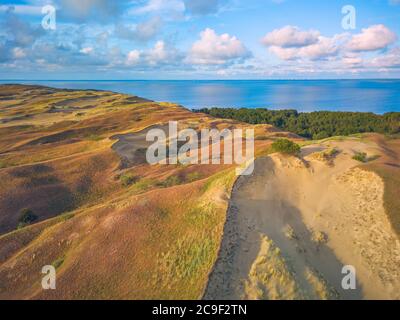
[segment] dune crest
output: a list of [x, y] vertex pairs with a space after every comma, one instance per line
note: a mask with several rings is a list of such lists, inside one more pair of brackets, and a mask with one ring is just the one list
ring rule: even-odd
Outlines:
[[[231, 200], [229, 217], [225, 229], [225, 234], [218, 261], [210, 278], [205, 295], [207, 299], [399, 299], [400, 277], [398, 266], [400, 262], [400, 242], [393, 230], [383, 205], [384, 182], [377, 174], [359, 168], [359, 163], [351, 158], [357, 152], [364, 152], [371, 156], [380, 154], [379, 145], [353, 140], [327, 142], [302, 148], [302, 159], [275, 154], [266, 158], [257, 159], [255, 173], [250, 177], [241, 177], [236, 184]], [[341, 285], [343, 277], [342, 268], [346, 265], [355, 266], [357, 274], [357, 290], [344, 290]]]

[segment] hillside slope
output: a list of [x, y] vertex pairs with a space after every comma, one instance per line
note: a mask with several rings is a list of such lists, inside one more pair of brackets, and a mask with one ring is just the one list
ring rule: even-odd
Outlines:
[[[143, 159], [144, 136], [142, 131], [152, 126], [165, 126], [170, 120], [179, 121], [180, 128], [230, 128], [247, 126], [234, 121], [222, 121], [200, 114], [194, 114], [179, 106], [166, 103], [157, 103], [136, 97], [108, 92], [63, 90], [34, 86], [7, 85], [0, 88], [0, 299], [38, 298], [43, 299], [98, 299], [201, 298], [210, 271], [215, 261], [220, 244], [230, 191], [235, 180], [234, 165], [184, 165], [150, 166]], [[41, 267], [50, 264], [57, 266], [57, 290], [44, 292], [41, 288]], [[31, 210], [37, 218], [33, 225], [18, 228], [21, 211], [25, 208]], [[255, 133], [266, 136], [286, 135], [269, 126], [258, 126]], [[265, 151], [272, 141], [261, 140], [256, 143], [257, 152]]]
[[[352, 296], [343, 295], [344, 298], [398, 298], [395, 293], [398, 288], [398, 237], [400, 233], [399, 200], [398, 196], [400, 140], [373, 135], [316, 142], [306, 142], [293, 134], [281, 131], [269, 125], [250, 125], [191, 112], [178, 105], [150, 101], [142, 98], [110, 92], [96, 91], [62, 90], [36, 86], [0, 85], [0, 299], [138, 299], [259, 298], [337, 298], [336, 267], [351, 262], [360, 268], [359, 281], [364, 286]], [[198, 131], [203, 128], [255, 128], [256, 173], [251, 176], [237, 179], [233, 165], [148, 165], [144, 159], [146, 131], [153, 127], [165, 128], [169, 121], [179, 121], [179, 128], [192, 128]], [[279, 137], [287, 137], [305, 145], [302, 160], [273, 155], [269, 158], [271, 144]], [[51, 264], [57, 268], [57, 290], [41, 289], [42, 267]], [[267, 266], [288, 277], [273, 278], [275, 291], [268, 292], [267, 287], [260, 291], [259, 277], [263, 277]], [[307, 268], [311, 271], [297, 279], [286, 269], [284, 257], [296, 259], [295, 272]], [[376, 158], [365, 165], [350, 159], [353, 153], [364, 150]], [[23, 209], [29, 209], [37, 219], [30, 225], [20, 224]], [[320, 152], [335, 147], [341, 152], [332, 159], [327, 159]], [[314, 230], [323, 243], [316, 245], [311, 240]], [[374, 267], [372, 274], [366, 271], [366, 264]], [[375, 289], [382, 293], [378, 296], [371, 294]], [[275, 255], [277, 248], [281, 249], [282, 255]], [[374, 279], [368, 287], [367, 278]]]

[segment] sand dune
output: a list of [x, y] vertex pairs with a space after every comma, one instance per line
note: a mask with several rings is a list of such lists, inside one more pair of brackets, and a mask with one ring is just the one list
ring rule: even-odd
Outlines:
[[[400, 242], [392, 228], [383, 206], [384, 183], [377, 174], [359, 168], [360, 163], [352, 159], [355, 152], [365, 152], [370, 156], [379, 155], [381, 151], [377, 145], [350, 139], [345, 141], [332, 141], [303, 148], [302, 159], [275, 154], [269, 157], [257, 159], [254, 175], [247, 177], [242, 177], [237, 181], [232, 197], [219, 258], [210, 277], [204, 298], [209, 299], [400, 299]], [[344, 290], [341, 285], [344, 276], [341, 272], [344, 265], [353, 265], [357, 272], [357, 290]]]

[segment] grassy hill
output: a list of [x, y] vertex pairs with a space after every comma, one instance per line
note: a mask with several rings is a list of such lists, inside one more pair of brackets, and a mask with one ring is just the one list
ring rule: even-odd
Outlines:
[[[126, 299], [143, 298], [198, 298], [202, 295], [208, 275], [216, 259], [225, 220], [227, 204], [235, 178], [234, 166], [214, 165], [184, 165], [152, 166], [139, 162], [126, 166], [113, 147], [118, 141], [118, 136], [137, 132], [157, 124], [162, 125], [173, 119], [185, 127], [200, 129], [204, 127], [223, 128], [249, 126], [235, 121], [222, 121], [200, 114], [195, 114], [179, 106], [166, 103], [157, 103], [136, 97], [111, 92], [62, 90], [36, 86], [5, 85], [0, 88], [0, 298], [121, 298]], [[50, 264], [56, 265], [58, 272], [58, 291], [41, 291], [41, 267]], [[37, 219], [33, 224], [21, 228], [20, 219], [23, 209], [29, 209]], [[280, 133], [269, 125], [256, 127], [257, 135], [274, 136]], [[256, 143], [257, 152], [265, 152], [272, 141], [260, 140]]]
[[[220, 248], [232, 188], [236, 180], [235, 167], [231, 165], [162, 165], [151, 166], [142, 161], [127, 162], [115, 146], [131, 134], [138, 133], [152, 126], [162, 126], [173, 120], [178, 121], [181, 127], [199, 130], [203, 128], [255, 128], [256, 156], [262, 156], [271, 152], [270, 145], [283, 136], [299, 142], [306, 142], [294, 134], [284, 132], [270, 125], [251, 125], [232, 120], [221, 120], [202, 113], [193, 113], [180, 106], [167, 103], [158, 103], [141, 98], [117, 93], [89, 90], [62, 90], [36, 86], [2, 85], [0, 89], [0, 299], [196, 299], [202, 297]], [[389, 213], [395, 226], [400, 230], [397, 197], [399, 171], [397, 159], [399, 148], [398, 139], [391, 140], [375, 135], [367, 139], [379, 139], [379, 143], [387, 145], [387, 157], [368, 165], [370, 169], [379, 172], [387, 183], [386, 200]], [[42, 291], [41, 286], [41, 267], [51, 264], [57, 268], [57, 290]], [[36, 217], [30, 225], [21, 224], [21, 216], [24, 210], [28, 210]]]

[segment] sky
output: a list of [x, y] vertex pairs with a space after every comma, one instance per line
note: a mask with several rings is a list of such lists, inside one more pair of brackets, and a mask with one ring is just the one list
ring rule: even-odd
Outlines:
[[192, 79], [294, 79], [400, 78], [400, 0], [237, 0], [26, 0], [14, 1], [0, 0], [0, 79], [39, 80], [98, 80], [155, 79], [159, 80]]

